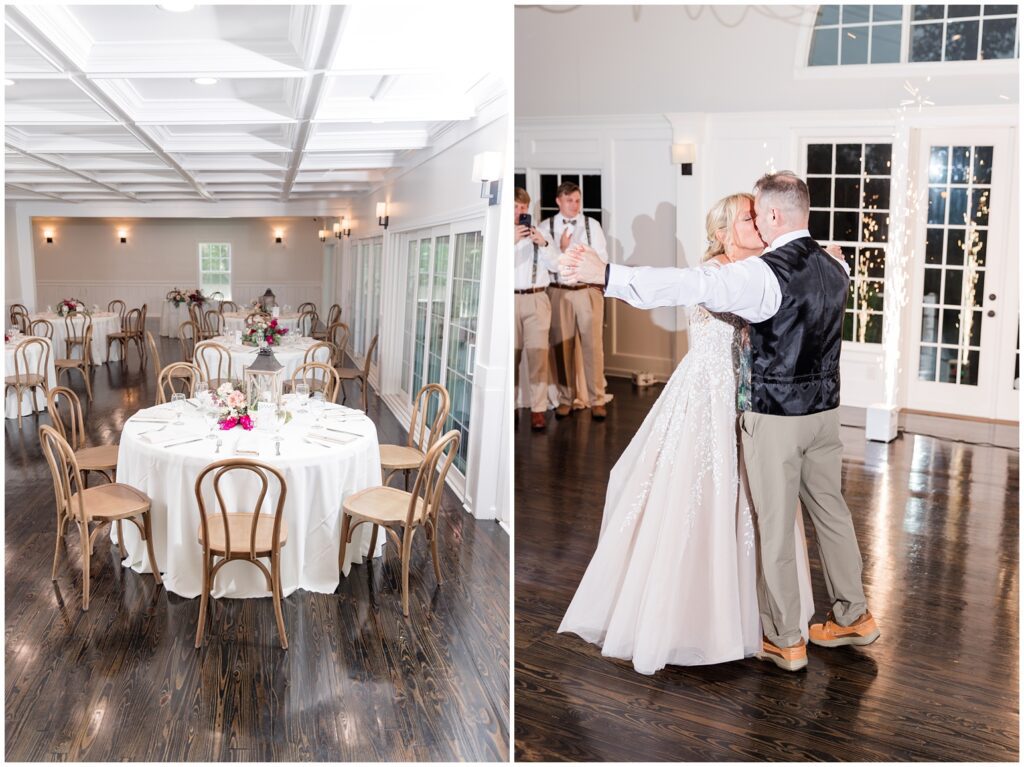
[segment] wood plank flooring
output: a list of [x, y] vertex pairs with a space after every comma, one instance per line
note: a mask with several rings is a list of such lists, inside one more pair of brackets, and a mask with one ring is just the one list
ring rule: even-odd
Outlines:
[[[605, 423], [593, 422], [587, 410], [559, 422], [552, 418], [545, 433], [531, 432], [528, 413], [521, 409], [516, 433], [515, 726], [517, 761], [702, 761], [706, 760], [1017, 761], [1019, 754], [1019, 569], [1018, 534], [1019, 452], [906, 434], [892, 444], [866, 443], [862, 429], [844, 427], [844, 490], [861, 543], [867, 597], [883, 636], [868, 648], [809, 649], [809, 670], [793, 674], [753, 659], [706, 667], [670, 667], [650, 677], [637, 674], [629, 663], [601, 657], [599, 648], [556, 630], [597, 543], [608, 473], [663, 387], [641, 390], [616, 378], [609, 388], [616, 395]], [[814, 538], [808, 541], [819, 620], [828, 607]]]
[[[281, 651], [270, 599], [213, 600], [204, 649], [193, 649], [199, 599], [184, 599], [157, 587], [151, 577], [123, 569], [106, 536], [97, 543], [89, 612], [81, 611], [81, 563], [78, 546], [71, 535], [56, 584], [50, 581], [55, 529], [52, 483], [38, 443], [36, 418], [28, 417], [21, 432], [13, 420], [6, 420], [5, 712], [7, 761], [509, 761], [509, 538], [496, 522], [474, 520], [450, 492], [446, 494], [440, 542], [444, 584], [436, 587], [428, 550], [420, 540], [415, 546], [410, 578], [410, 619], [401, 616], [397, 557], [355, 567], [335, 594], [294, 593], [283, 602], [290, 649]], [[93, 444], [116, 442], [123, 422], [137, 408], [150, 405], [156, 396], [151, 363], [141, 372], [133, 350], [126, 370], [115, 364], [97, 367], [94, 376], [95, 403], [86, 409], [86, 427]], [[405, 439], [401, 427], [374, 395], [369, 406], [382, 443]], [[165, 362], [178, 358], [177, 344], [161, 338], [161, 355]], [[359, 403], [355, 385], [350, 384], [349, 400]], [[85, 403], [84, 386], [73, 384]]]

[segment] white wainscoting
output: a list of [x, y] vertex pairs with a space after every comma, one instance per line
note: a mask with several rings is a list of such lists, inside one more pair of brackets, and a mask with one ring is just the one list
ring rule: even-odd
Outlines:
[[[99, 280], [84, 282], [44, 281], [37, 281], [37, 306], [42, 309], [67, 297], [79, 298], [88, 305], [97, 304], [105, 308], [109, 301], [116, 299], [124, 300], [129, 308], [139, 307], [144, 303], [148, 304], [150, 318], [159, 317], [167, 293], [175, 287], [185, 290], [196, 287], [190, 284], [174, 285], [162, 280], [144, 282]], [[236, 283], [233, 287], [233, 299], [240, 305], [247, 304], [255, 297], [263, 294], [269, 287], [275, 294], [278, 304], [296, 307], [302, 302], [309, 301], [319, 304], [321, 296], [321, 284], [317, 280], [279, 284], [247, 282]]]

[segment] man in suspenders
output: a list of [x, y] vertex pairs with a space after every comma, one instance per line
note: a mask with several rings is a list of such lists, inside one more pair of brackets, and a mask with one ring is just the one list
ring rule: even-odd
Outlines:
[[557, 269], [557, 256], [552, 245], [537, 228], [526, 223], [529, 218], [530, 197], [524, 188], [516, 188], [514, 209], [515, 217], [515, 263], [514, 282], [515, 304], [515, 383], [518, 388], [521, 359], [525, 348], [529, 373], [529, 386], [532, 430], [539, 431], [545, 429], [548, 404], [548, 366], [551, 307], [546, 288], [549, 283], [549, 271]]
[[[573, 399], [577, 396], [588, 403], [594, 420], [602, 420], [606, 417], [603, 342], [604, 299], [601, 285], [571, 285], [564, 283], [555, 270], [548, 291], [551, 304], [551, 344], [554, 350], [555, 372], [558, 394], [557, 419], [571, 415]], [[558, 187], [556, 197], [559, 213], [541, 223], [539, 229], [553, 244], [559, 256], [577, 244], [585, 244], [595, 250], [604, 262], [608, 260], [605, 236], [598, 222], [581, 214], [581, 189], [575, 182], [564, 182]], [[575, 343], [578, 332], [581, 344], [587, 391], [577, 391], [575, 359]]]

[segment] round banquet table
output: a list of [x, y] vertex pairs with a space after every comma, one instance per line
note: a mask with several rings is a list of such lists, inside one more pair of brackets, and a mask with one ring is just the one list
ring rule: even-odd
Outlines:
[[[285, 335], [285, 344], [272, 347], [276, 359], [283, 365], [282, 380], [287, 382], [303, 362], [307, 349], [318, 341], [312, 338], [292, 337]], [[233, 338], [218, 336], [210, 340], [227, 348], [231, 358], [231, 376], [238, 381], [244, 379], [244, 369], [252, 364], [257, 359], [258, 347], [241, 344], [235, 344]], [[216, 355], [208, 350], [205, 356], [212, 367], [216, 367]], [[327, 356], [324, 351], [324, 358], [316, 361], [325, 361]]]
[[[172, 302], [165, 300], [162, 305], [160, 321], [160, 335], [174, 338], [178, 338], [179, 327], [181, 323], [190, 320], [190, 316], [187, 302], [182, 303], [176, 307]], [[200, 308], [204, 313], [211, 309], [218, 309], [220, 304], [218, 300], [207, 299]]]
[[[21, 409], [23, 416], [39, 411], [46, 410], [47, 404], [46, 399], [41, 389], [36, 388], [30, 391], [23, 392]], [[25, 340], [26, 336], [20, 336], [17, 341], [5, 343], [5, 376], [13, 376], [15, 372], [14, 356], [16, 348], [21, 341]], [[18, 418], [18, 401], [14, 389], [7, 391], [5, 398], [5, 418]], [[52, 389], [56, 384], [53, 350], [52, 345], [46, 369], [46, 377], [48, 386]], [[29, 349], [28, 358], [33, 371], [38, 363], [38, 359], [41, 353], [37, 346]], [[72, 373], [69, 377], [73, 380], [80, 377]], [[42, 338], [45, 343], [50, 344], [48, 339]]]
[[[281, 580], [284, 596], [299, 588], [322, 593], [333, 593], [339, 582], [338, 557], [340, 543], [342, 502], [352, 493], [381, 484], [379, 445], [374, 424], [359, 412], [328, 403], [319, 421], [310, 408], [306, 413], [293, 408], [293, 419], [282, 427], [281, 456], [276, 456], [272, 432], [233, 430], [210, 432], [199, 410], [185, 405], [182, 426], [143, 421], [147, 418], [175, 418], [175, 406], [168, 404], [140, 411], [125, 423], [120, 442], [117, 479], [146, 493], [151, 499], [153, 547], [167, 590], [191, 599], [202, 591], [202, 548], [198, 540], [200, 518], [193, 484], [205, 465], [229, 457], [256, 459], [274, 466], [284, 475], [287, 489], [283, 515], [288, 537], [281, 550]], [[271, 596], [262, 572], [251, 563], [232, 561], [218, 571], [212, 593], [216, 597], [250, 598]], [[258, 480], [248, 472], [239, 471], [222, 479], [221, 490], [230, 511], [251, 511], [258, 495]], [[134, 525], [123, 526], [127, 557], [122, 564], [142, 573], [152, 572], [145, 545]], [[369, 524], [357, 527], [346, 553], [343, 574], [368, 555], [372, 528]], [[278, 498], [278, 481], [271, 475], [268, 496], [263, 502], [262, 513], [273, 514]], [[207, 513], [219, 513], [210, 474], [203, 484]], [[311, 435], [324, 435], [333, 442], [313, 443], [306, 440]], [[381, 554], [386, 536], [380, 533], [374, 557]], [[217, 454], [216, 436], [224, 441]], [[258, 455], [237, 452], [250, 449], [258, 451]], [[116, 525], [110, 535], [116, 541]]]
[[[229, 334], [239, 331], [244, 331], [245, 319], [249, 316], [250, 312], [224, 312], [222, 316], [224, 320], [224, 331]], [[300, 315], [296, 313], [286, 313], [282, 312], [278, 318], [278, 325], [288, 330], [288, 335], [294, 335], [297, 333], [298, 323]]]
[[[109, 334], [120, 331], [120, 315], [111, 312], [101, 311], [92, 313], [92, 355], [94, 364], [102, 364], [108, 361], [120, 361], [122, 351], [121, 344], [115, 343], [111, 345], [109, 360], [107, 354], [107, 338]], [[67, 331], [64, 318], [52, 312], [43, 312], [30, 315], [32, 321], [40, 319], [49, 321], [53, 327], [53, 351], [57, 358], [65, 359]], [[82, 356], [82, 349], [79, 345], [72, 351], [72, 358], [79, 360]]]

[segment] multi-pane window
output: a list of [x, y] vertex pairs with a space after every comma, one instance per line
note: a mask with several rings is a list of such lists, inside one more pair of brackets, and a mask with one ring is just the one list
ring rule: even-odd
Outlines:
[[900, 49], [903, 7], [898, 5], [821, 5], [817, 13], [808, 62], [808, 66], [852, 65], [861, 64], [896, 63], [900, 61]]
[[456, 467], [465, 474], [468, 452], [470, 412], [473, 386], [480, 283], [480, 276], [483, 247], [482, 233], [478, 231], [458, 234], [455, 239], [455, 251], [452, 273], [450, 315], [448, 326], [448, 339], [446, 380], [450, 396], [451, 408], [446, 429], [457, 429], [461, 434], [459, 452], [455, 460]]
[[199, 248], [199, 266], [200, 270], [199, 287], [202, 293], [207, 296], [217, 292], [221, 293], [224, 300], [232, 300], [231, 291], [231, 243], [200, 243]]
[[601, 222], [602, 216], [601, 174], [571, 173], [540, 174], [540, 219], [543, 220], [551, 217], [558, 213], [556, 198], [557, 189], [560, 184], [566, 182], [573, 182], [581, 187], [581, 210], [584, 215]]
[[381, 277], [383, 241], [380, 237], [360, 240], [356, 246], [356, 270], [355, 283], [357, 287], [354, 298], [354, 312], [351, 342], [354, 356], [361, 357], [366, 353], [373, 337], [378, 332], [379, 322], [380, 284]]
[[967, 61], [1014, 58], [1017, 54], [1017, 5], [914, 5], [912, 9], [910, 35], [910, 62]]
[[839, 244], [852, 272], [843, 329], [843, 340], [865, 343], [882, 343], [885, 263], [888, 246], [892, 145], [888, 143], [814, 143], [807, 146], [807, 180], [811, 206], [809, 226], [812, 237], [823, 243]]
[[918, 378], [922, 380], [977, 386], [980, 359], [982, 324], [993, 157], [993, 146], [940, 146], [930, 147], [928, 182], [928, 197], [924, 276], [922, 294], [922, 318]]
[[807, 62], [809, 67], [853, 65], [1006, 59], [1018, 57], [1017, 5], [913, 5], [906, 16], [901, 5], [822, 5], [818, 7]]
[[514, 179], [515, 187], [518, 188], [526, 189], [526, 176], [525, 172], [515, 172]]

